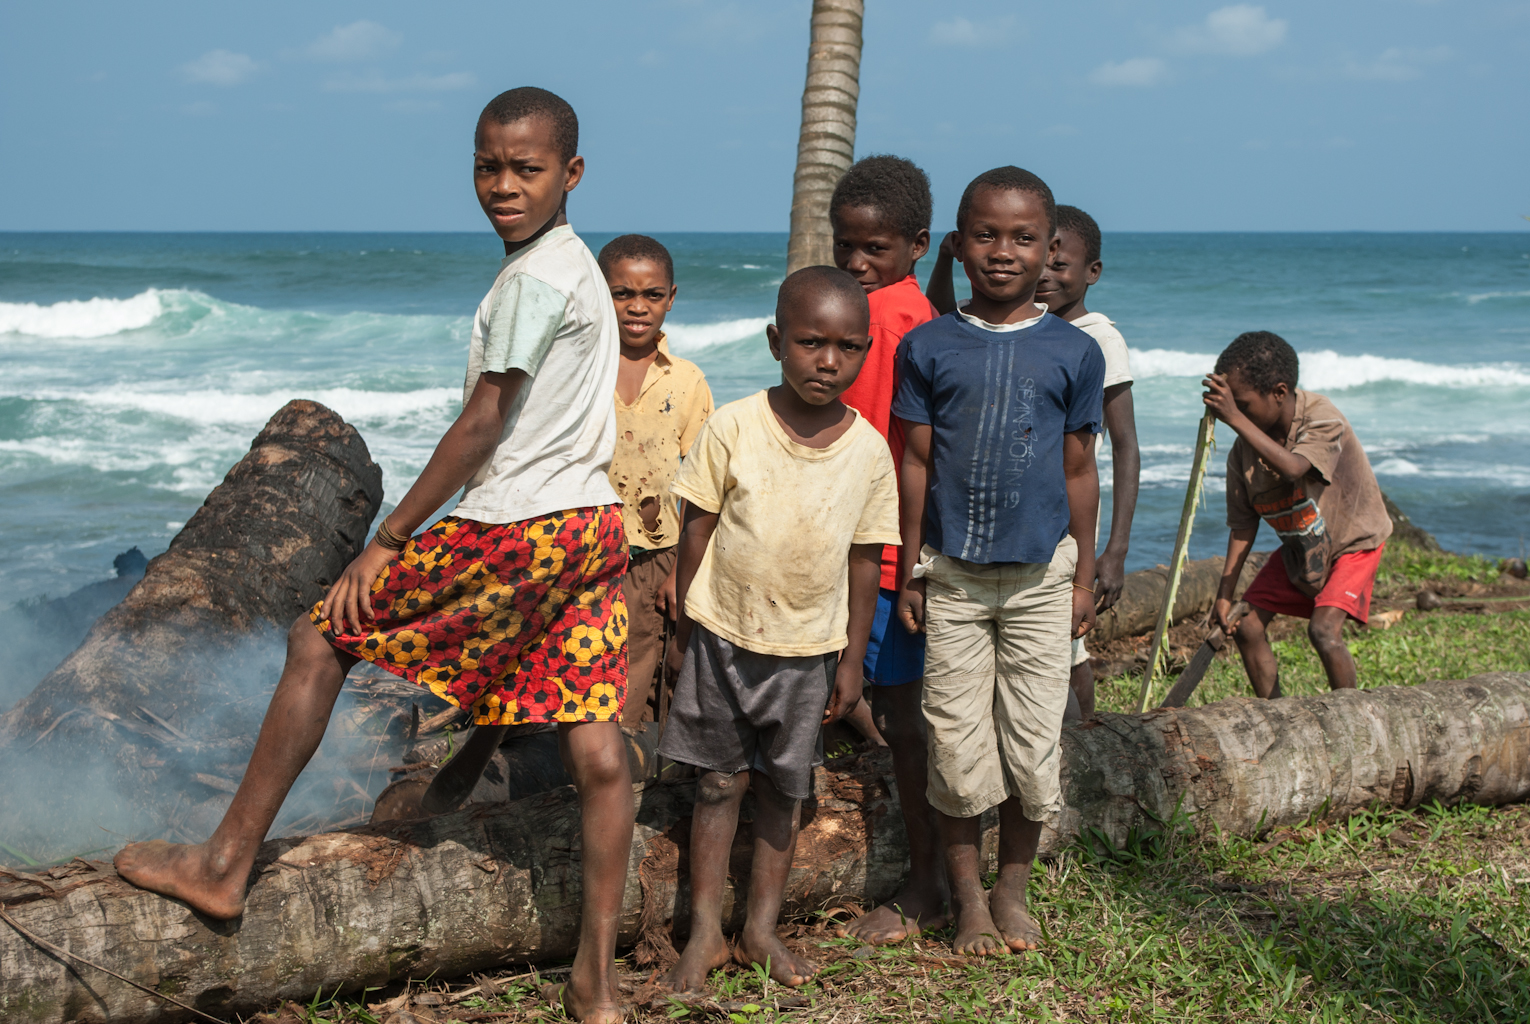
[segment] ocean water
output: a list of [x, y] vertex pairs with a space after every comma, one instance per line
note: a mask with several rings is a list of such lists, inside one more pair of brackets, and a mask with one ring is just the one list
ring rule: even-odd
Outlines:
[[[153, 557], [242, 455], [268, 415], [295, 396], [324, 401], [358, 427], [384, 471], [388, 506], [404, 492], [457, 411], [471, 314], [498, 269], [499, 243], [485, 234], [0, 234], [0, 536], [5, 537], [4, 604], [67, 592], [110, 575], [113, 555], [135, 545]], [[1132, 347], [1136, 415], [1145, 457], [1129, 567], [1146, 567], [1169, 558], [1201, 408], [1198, 381], [1223, 346], [1244, 329], [1274, 329], [1302, 354], [1302, 386], [1328, 394], [1352, 420], [1386, 490], [1449, 549], [1501, 556], [1523, 552], [1530, 524], [1530, 233], [1488, 234], [1110, 234], [1105, 241], [1106, 272], [1088, 302], [1114, 319]], [[673, 347], [705, 368], [720, 403], [778, 381], [763, 335], [783, 271], [786, 239], [782, 234], [661, 234], [675, 256], [679, 298], [668, 327]], [[1196, 558], [1220, 553], [1225, 544], [1219, 457], [1192, 547]], [[1101, 469], [1108, 507], [1108, 451]], [[589, 234], [595, 249], [611, 236]]]

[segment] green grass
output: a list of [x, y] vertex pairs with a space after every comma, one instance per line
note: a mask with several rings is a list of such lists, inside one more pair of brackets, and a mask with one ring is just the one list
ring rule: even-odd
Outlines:
[[[803, 928], [799, 946], [824, 968], [803, 991], [809, 1005], [776, 1011], [770, 1001], [786, 991], [751, 970], [730, 968], [712, 975], [713, 996], [733, 1007], [724, 1013], [657, 998], [628, 1019], [653, 1024], [677, 1019], [748, 1024], [775, 1022], [1031, 1021], [1399, 1022], [1530, 1020], [1530, 808], [1431, 807], [1413, 811], [1375, 810], [1333, 825], [1309, 824], [1254, 839], [1174, 833], [1140, 836], [1124, 850], [1078, 849], [1036, 871], [1029, 898], [1047, 938], [1044, 952], [968, 960], [951, 953], [945, 932], [891, 949], [870, 950], [854, 940], [829, 938], [821, 926]], [[483, 1019], [558, 1021], [523, 981], [502, 997], [458, 1004]], [[304, 1007], [310, 1021], [371, 1022], [359, 1002], [341, 1000]], [[648, 975], [633, 971], [626, 979], [639, 987]]]
[[1500, 574], [1500, 562], [1478, 555], [1459, 555], [1446, 552], [1429, 552], [1403, 544], [1389, 544], [1383, 553], [1381, 565], [1378, 570], [1378, 588], [1385, 592], [1389, 589], [1389, 585], [1415, 587], [1426, 582], [1441, 581], [1492, 583]]
[[[1439, 679], [1458, 679], [1490, 671], [1530, 671], [1530, 612], [1514, 611], [1486, 614], [1409, 613], [1391, 629], [1346, 629], [1346, 635], [1363, 688], [1414, 684]], [[1319, 660], [1302, 627], [1289, 637], [1271, 641], [1279, 663], [1282, 691], [1287, 697], [1328, 692], [1329, 687]], [[1230, 643], [1212, 664], [1188, 705], [1197, 706], [1233, 696], [1253, 695], [1235, 646]], [[1097, 703], [1102, 710], [1128, 712], [1134, 707], [1140, 676], [1128, 675], [1098, 682]]]

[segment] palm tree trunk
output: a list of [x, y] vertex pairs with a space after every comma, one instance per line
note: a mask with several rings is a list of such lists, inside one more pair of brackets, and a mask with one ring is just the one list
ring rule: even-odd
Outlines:
[[787, 273], [811, 265], [832, 264], [832, 246], [828, 210], [834, 186], [853, 162], [864, 0], [813, 0], [811, 36], [791, 212]]

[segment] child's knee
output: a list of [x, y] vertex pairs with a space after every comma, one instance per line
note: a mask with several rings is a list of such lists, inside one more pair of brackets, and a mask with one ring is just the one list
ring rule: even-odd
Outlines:
[[1235, 639], [1240, 646], [1251, 643], [1262, 643], [1265, 639], [1265, 626], [1256, 612], [1244, 616], [1237, 625], [1235, 633]]
[[582, 744], [577, 753], [572, 751], [564, 763], [580, 789], [630, 784], [630, 772], [625, 739], [613, 722], [613, 728], [608, 730], [613, 738], [602, 743]]
[[697, 783], [696, 799], [698, 803], [711, 804], [724, 804], [740, 800], [749, 787], [749, 772], [745, 771], [729, 774], [713, 771], [706, 771], [701, 774]]
[[1321, 617], [1315, 616], [1309, 623], [1308, 636], [1314, 647], [1321, 651], [1346, 646], [1342, 634], [1343, 618], [1326, 616]]

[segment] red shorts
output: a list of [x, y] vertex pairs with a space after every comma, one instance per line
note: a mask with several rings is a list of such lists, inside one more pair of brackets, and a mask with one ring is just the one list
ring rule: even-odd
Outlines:
[[1289, 580], [1280, 550], [1274, 552], [1242, 596], [1253, 607], [1280, 614], [1310, 619], [1315, 607], [1337, 607], [1362, 624], [1366, 623], [1376, 575], [1385, 545], [1373, 549], [1341, 555], [1333, 564], [1327, 582], [1315, 598], [1298, 591]]
[[364, 635], [336, 635], [317, 602], [310, 617], [331, 645], [431, 689], [438, 696], [471, 712], [477, 725], [620, 721], [626, 686], [627, 614], [620, 583], [628, 562], [621, 512], [610, 506], [563, 511], [532, 520], [497, 525], [448, 516], [412, 540], [372, 585], [371, 606], [376, 618]]

